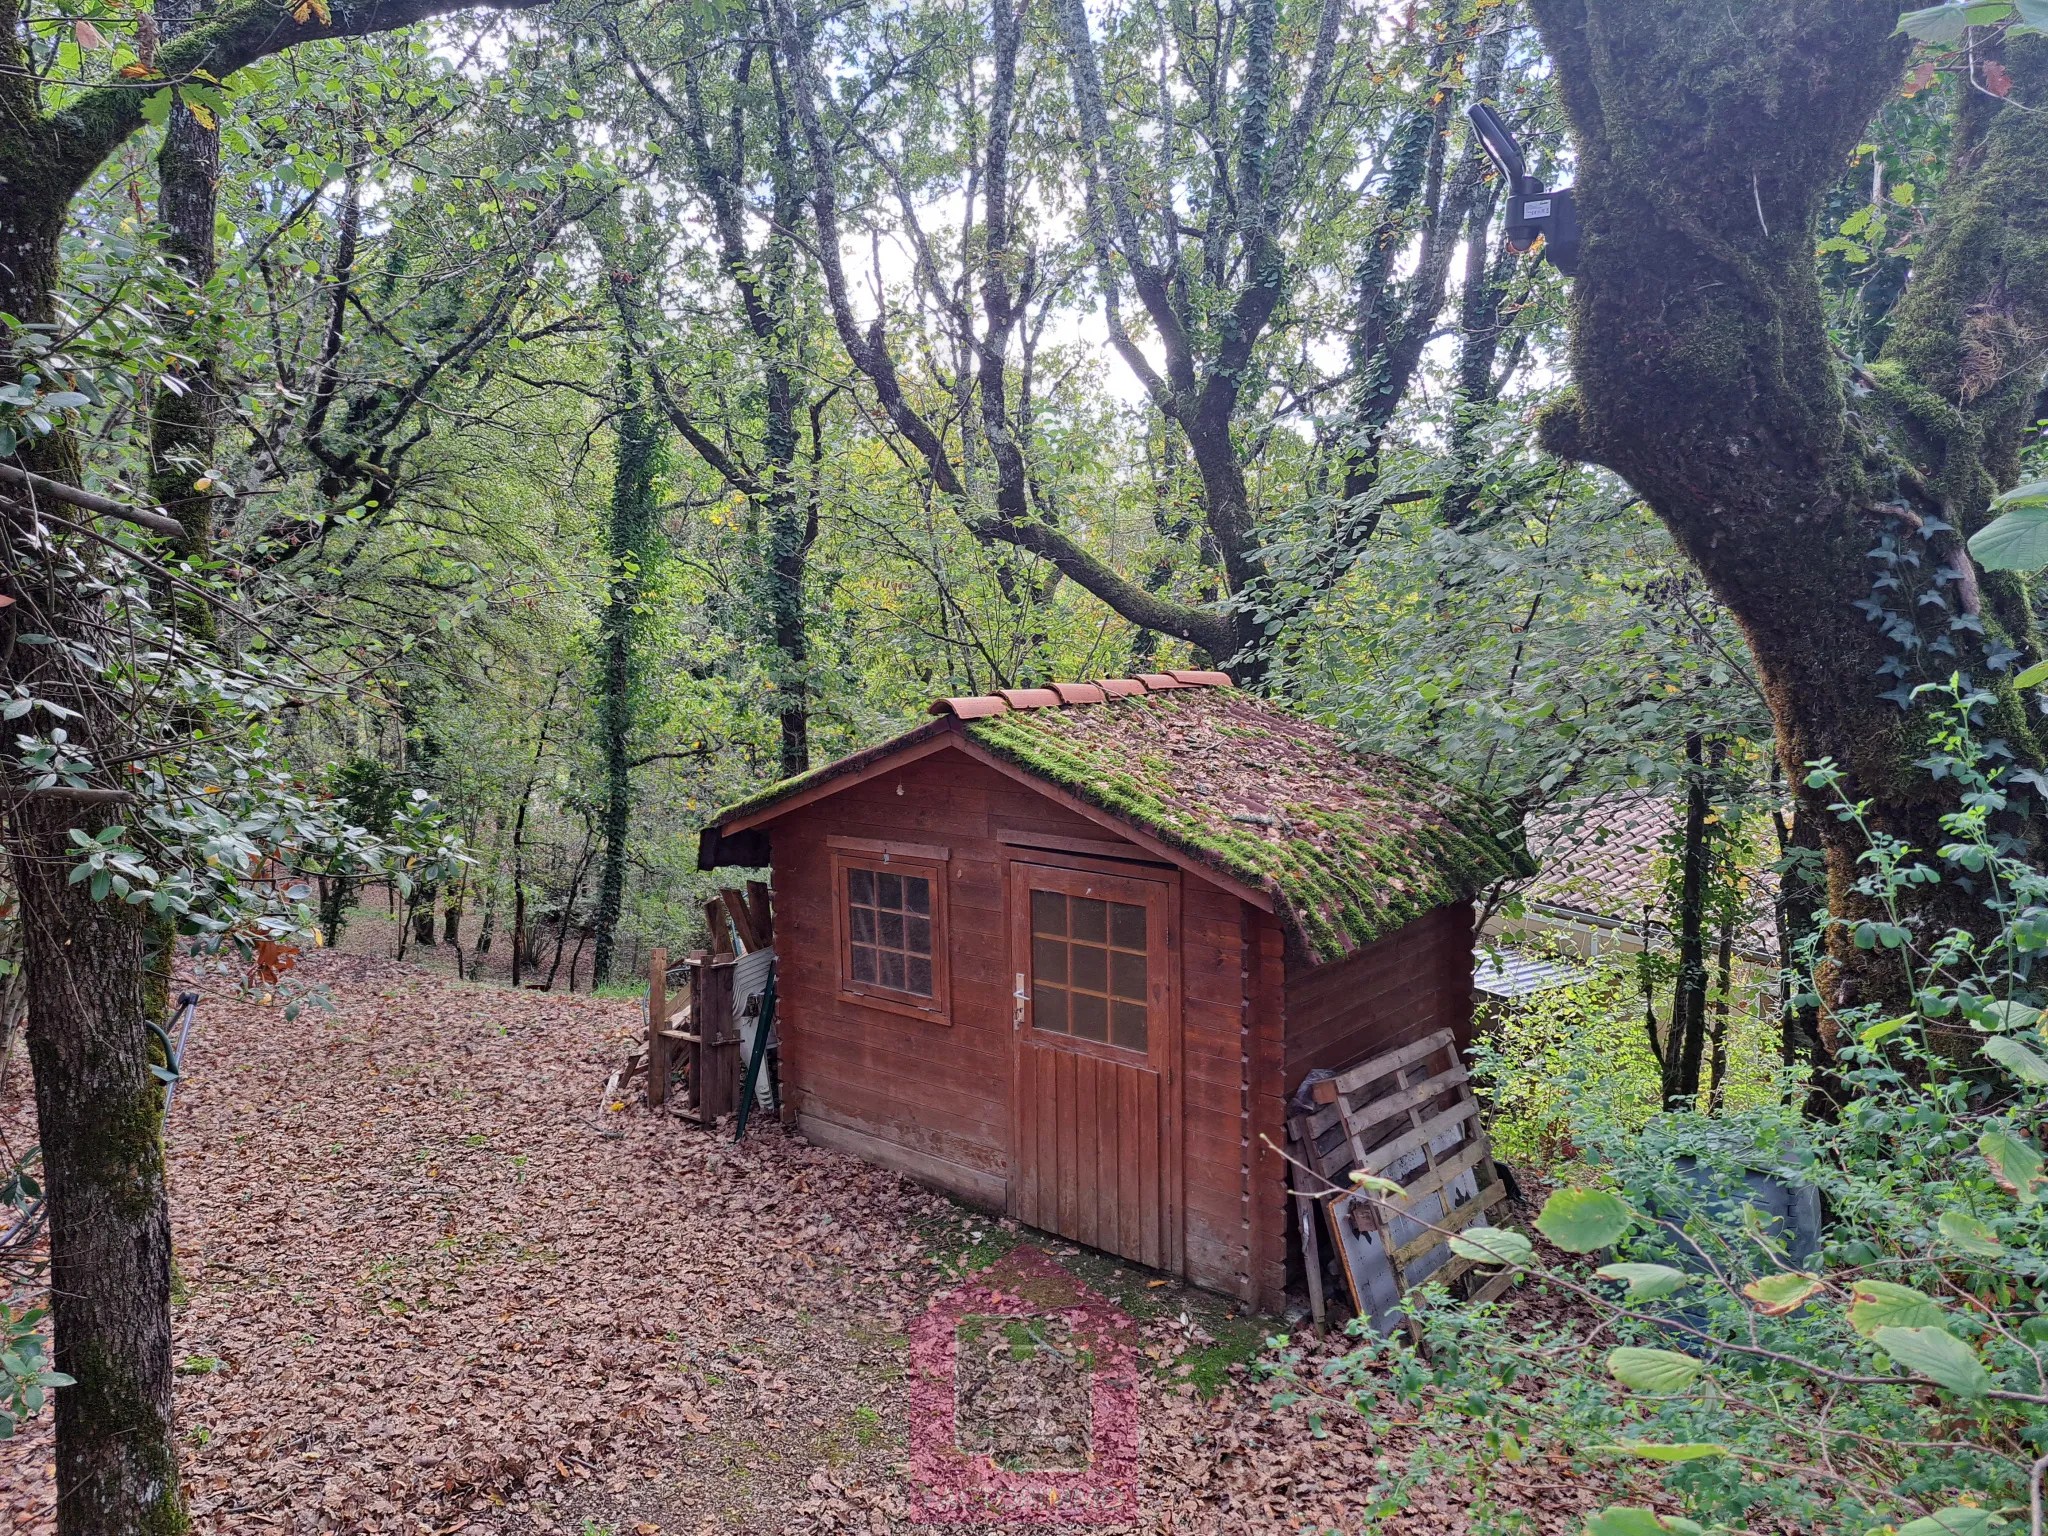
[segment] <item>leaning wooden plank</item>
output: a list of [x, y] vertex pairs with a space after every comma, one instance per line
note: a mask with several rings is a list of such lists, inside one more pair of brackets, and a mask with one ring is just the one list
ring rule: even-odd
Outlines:
[[757, 880], [746, 882], [746, 895], [753, 928], [763, 948], [774, 946], [774, 930], [770, 891], [766, 883]]
[[725, 905], [721, 899], [715, 898], [706, 902], [703, 909], [712, 947], [711, 953], [715, 956], [730, 956], [733, 952], [732, 939]]
[[1353, 1092], [1414, 1062], [1421, 1060], [1451, 1044], [1454, 1038], [1451, 1030], [1442, 1030], [1396, 1050], [1370, 1059], [1313, 1085], [1313, 1096], [1319, 1104], [1333, 1104], [1340, 1095]]
[[1506, 1199], [1505, 1185], [1496, 1185], [1479, 1193], [1479, 1197], [1434, 1222], [1435, 1230], [1427, 1231], [1398, 1250], [1392, 1258], [1397, 1269], [1405, 1270], [1415, 1260], [1446, 1241], [1447, 1237], [1470, 1225], [1493, 1206]]
[[1317, 1229], [1317, 1200], [1297, 1187], [1303, 1176], [1301, 1169], [1289, 1167], [1290, 1184], [1296, 1186], [1294, 1195], [1313, 1325], [1319, 1333], [1325, 1325], [1325, 1305], [1320, 1244]]
[[665, 1032], [661, 1026], [668, 1015], [666, 992], [667, 976], [667, 951], [657, 946], [650, 955], [647, 1013], [649, 1024], [645, 1102], [648, 1108], [661, 1108], [665, 1100], [670, 1074], [670, 1053], [662, 1038]]
[[1357, 1167], [1370, 1174], [1379, 1174], [1408, 1155], [1451, 1131], [1465, 1120], [1476, 1121], [1479, 1111], [1477, 1102], [1467, 1097], [1451, 1108], [1425, 1121], [1422, 1125], [1357, 1156]]
[[1468, 1298], [1470, 1302], [1481, 1303], [1496, 1300], [1508, 1290], [1514, 1277], [1514, 1270], [1505, 1269], [1487, 1281]]
[[1354, 1137], [1373, 1126], [1398, 1117], [1439, 1096], [1466, 1083], [1470, 1074], [1465, 1067], [1459, 1066], [1449, 1071], [1426, 1079], [1412, 1086], [1348, 1109], [1344, 1118]]
[[731, 920], [734, 931], [745, 950], [750, 953], [763, 949], [765, 945], [758, 935], [754, 925], [752, 914], [741, 891], [731, 888], [720, 888], [720, 898]]

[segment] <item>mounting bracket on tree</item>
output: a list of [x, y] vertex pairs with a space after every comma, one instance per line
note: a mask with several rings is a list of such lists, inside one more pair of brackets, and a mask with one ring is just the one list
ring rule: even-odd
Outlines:
[[1543, 256], [1568, 277], [1576, 273], [1580, 249], [1580, 231], [1571, 188], [1546, 190], [1540, 180], [1528, 174], [1518, 144], [1498, 115], [1486, 103], [1473, 103], [1467, 112], [1484, 148], [1500, 174], [1508, 193], [1506, 237], [1509, 248], [1519, 253], [1532, 249], [1539, 234], [1543, 239]]

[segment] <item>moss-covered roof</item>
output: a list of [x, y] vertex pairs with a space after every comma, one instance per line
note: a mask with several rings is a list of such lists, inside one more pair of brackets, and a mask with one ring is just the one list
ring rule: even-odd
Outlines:
[[1309, 956], [1319, 962], [1336, 959], [1441, 905], [1470, 898], [1497, 881], [1536, 873], [1519, 833], [1486, 802], [1401, 759], [1353, 751], [1333, 730], [1227, 686], [1168, 686], [1159, 691], [978, 712], [974, 699], [941, 703], [950, 714], [890, 742], [776, 785], [720, 813], [706, 836], [830, 779], [854, 773], [944, 731], [957, 731], [987, 752], [1130, 824], [1230, 880], [1262, 891]]

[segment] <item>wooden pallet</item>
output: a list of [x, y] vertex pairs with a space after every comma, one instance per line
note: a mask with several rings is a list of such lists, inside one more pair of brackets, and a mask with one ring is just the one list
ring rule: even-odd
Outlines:
[[[1316, 1325], [1323, 1326], [1321, 1249], [1315, 1212], [1322, 1211], [1360, 1317], [1386, 1317], [1399, 1296], [1424, 1280], [1456, 1286], [1474, 1269], [1474, 1262], [1450, 1252], [1447, 1237], [1494, 1211], [1508, 1198], [1506, 1185], [1493, 1161], [1476, 1102], [1452, 1032], [1444, 1030], [1409, 1045], [1378, 1055], [1313, 1085], [1314, 1110], [1289, 1117], [1289, 1137], [1294, 1155], [1314, 1176], [1295, 1172], [1295, 1194]], [[1400, 1197], [1376, 1198], [1355, 1189], [1350, 1179], [1354, 1171], [1392, 1179], [1404, 1187]], [[1472, 1287], [1467, 1300], [1493, 1300], [1505, 1291], [1510, 1277], [1505, 1271]], [[1389, 1296], [1382, 1274], [1392, 1279]]]

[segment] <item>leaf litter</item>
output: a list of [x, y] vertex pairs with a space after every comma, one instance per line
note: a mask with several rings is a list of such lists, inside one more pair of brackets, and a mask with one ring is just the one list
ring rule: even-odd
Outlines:
[[[593, 1122], [595, 1092], [641, 1030], [635, 1003], [463, 983], [420, 967], [320, 951], [300, 967], [318, 1002], [287, 1022], [278, 1007], [209, 992], [167, 1132], [173, 1185], [178, 1426], [195, 1529], [203, 1532], [570, 1533], [586, 1536], [925, 1531], [908, 1522], [907, 1327], [1007, 1223], [958, 1206], [885, 1171], [766, 1126], [743, 1145], [628, 1101]], [[1515, 1508], [1537, 1533], [1573, 1533], [1613, 1489], [1554, 1456], [1494, 1468], [1483, 1495], [1439, 1476], [1382, 1503], [1419, 1445], [1397, 1420], [1336, 1412], [1312, 1426], [1307, 1402], [1277, 1409], [1241, 1360], [1217, 1374], [1214, 1394], [1198, 1391], [1196, 1363], [1228, 1318], [1227, 1302], [1125, 1269], [1152, 1372], [1142, 1384], [1142, 1532], [1355, 1530], [1376, 1516], [1387, 1536], [1459, 1533]], [[0, 1448], [0, 1516], [14, 1532], [55, 1531], [48, 1414]], [[0, 1115], [32, 1137], [32, 1091], [17, 1072]]]

